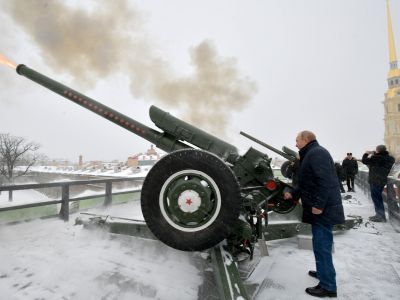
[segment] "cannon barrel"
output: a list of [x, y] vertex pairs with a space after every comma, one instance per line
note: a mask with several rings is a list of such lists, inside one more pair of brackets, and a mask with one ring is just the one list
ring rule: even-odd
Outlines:
[[172, 116], [168, 113], [155, 106], [151, 106], [150, 111], [150, 117], [157, 126], [165, 132], [159, 132], [144, 125], [139, 122], [128, 117], [56, 81], [20, 63], [16, 69], [17, 73], [24, 76], [81, 106], [138, 135], [143, 138], [153, 143], [159, 148], [167, 152], [171, 152], [179, 149], [190, 148], [190, 146], [180, 141], [185, 141], [204, 150], [211, 152], [232, 163], [236, 161], [238, 154], [236, 147], [189, 124]]
[[298, 158], [298, 156], [296, 152], [285, 146], [282, 147], [283, 151], [281, 151], [266, 143], [242, 131], [241, 130], [240, 134], [257, 143], [276, 153], [280, 155], [286, 159], [292, 162], [296, 161]]

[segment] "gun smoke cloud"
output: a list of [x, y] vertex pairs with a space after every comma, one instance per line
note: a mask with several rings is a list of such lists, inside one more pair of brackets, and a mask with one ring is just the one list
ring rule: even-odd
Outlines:
[[16, 0], [8, 3], [8, 9], [16, 23], [31, 37], [38, 47], [45, 62], [55, 70], [65, 72], [72, 76], [79, 85], [85, 84], [85, 88], [94, 87], [97, 78], [102, 78], [122, 72], [128, 76], [130, 81], [130, 90], [133, 96], [156, 101], [159, 105], [178, 108], [184, 113], [180, 117], [186, 121], [198, 126], [219, 136], [225, 136], [231, 113], [242, 110], [250, 101], [257, 89], [254, 82], [240, 73], [235, 59], [220, 56], [212, 42], [208, 40], [203, 41], [189, 50], [193, 70], [190, 75], [182, 76], [171, 70], [171, 66], [158, 53], [162, 52], [148, 38], [143, 26], [145, 17], [138, 9], [126, 0], [105, 1], [100, 4], [90, 2], [90, 7], [75, 7], [60, 1], [38, 0]]

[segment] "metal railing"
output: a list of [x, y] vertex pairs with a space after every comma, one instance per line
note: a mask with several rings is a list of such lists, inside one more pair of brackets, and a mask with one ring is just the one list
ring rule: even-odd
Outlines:
[[[389, 217], [389, 220], [393, 226], [396, 231], [400, 232], [400, 180], [399, 180], [390, 176], [388, 178], [388, 182], [385, 188], [384, 187], [383, 198], [386, 205]], [[368, 180], [368, 171], [360, 171], [356, 177], [356, 183], [359, 189], [362, 190], [365, 195], [371, 200], [370, 187]]]
[[[47, 183], [11, 185], [6, 185], [0, 186], [0, 192], [5, 191], [32, 190], [47, 188], [61, 188], [61, 199], [53, 200], [47, 200], [24, 204], [10, 205], [11, 206], [0, 207], [0, 212], [36, 207], [58, 204], [61, 204], [61, 208], [59, 212], [59, 217], [65, 221], [69, 221], [70, 207], [69, 203], [73, 201], [79, 201], [97, 198], [104, 197], [103, 205], [107, 206], [113, 203], [113, 195], [119, 195], [140, 192], [140, 189], [130, 189], [117, 192], [113, 192], [113, 183], [118, 182], [141, 181], [145, 178], [143, 177], [137, 177], [135, 178], [111, 178], [105, 179], [85, 180], [67, 181]], [[92, 185], [95, 184], [105, 184], [105, 192], [87, 196], [71, 198], [70, 195], [70, 187], [80, 185]]]
[[368, 181], [368, 174], [370, 174], [366, 171], [359, 171], [355, 178], [355, 183], [360, 190], [370, 199], [371, 199], [370, 188]]

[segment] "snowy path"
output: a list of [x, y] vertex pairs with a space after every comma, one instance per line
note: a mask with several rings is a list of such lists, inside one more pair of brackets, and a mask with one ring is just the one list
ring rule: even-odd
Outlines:
[[[0, 227], [0, 253], [2, 260], [0, 267], [0, 299], [14, 300], [37, 299], [80, 299], [85, 300], [96, 299], [185, 299], [197, 299], [198, 288], [203, 281], [200, 253], [186, 253], [172, 249], [156, 241], [147, 240], [126, 236], [111, 235], [101, 231], [89, 231], [73, 224], [76, 215], [71, 215], [71, 222], [65, 223], [56, 219], [41, 220]], [[338, 299], [398, 299], [400, 294], [400, 234], [395, 232], [389, 223], [383, 224], [366, 222], [358, 228], [335, 235], [335, 246], [334, 261], [337, 273], [338, 291]], [[314, 260], [312, 250], [298, 250], [296, 238], [268, 242], [270, 256], [263, 258], [251, 277], [249, 281], [263, 285], [255, 299], [315, 299], [304, 292], [305, 287], [316, 285], [317, 281], [307, 275], [307, 271], [314, 268]], [[360, 215], [366, 220], [373, 211], [372, 203], [362, 193], [356, 193], [353, 200], [346, 201], [345, 208], [346, 214]], [[129, 204], [116, 206], [107, 211], [97, 208], [96, 213], [122, 217], [142, 218], [138, 201]]]
[[[346, 215], [359, 215], [363, 217], [364, 223], [358, 228], [334, 235], [334, 253], [333, 257], [337, 275], [338, 299], [363, 299], [375, 299], [379, 300], [394, 299], [399, 299], [400, 291], [400, 233], [396, 233], [389, 223], [373, 223], [367, 222], [369, 216], [374, 214], [372, 202], [361, 193], [355, 193], [352, 200], [344, 202], [345, 211]], [[263, 288], [255, 299], [278, 299], [283, 300], [288, 299], [315, 299], [304, 292], [306, 287], [314, 286], [319, 282], [307, 275], [308, 270], [315, 269], [315, 263], [312, 250], [298, 250], [296, 238], [280, 240], [268, 242], [270, 256], [262, 259], [261, 263], [251, 277], [251, 281], [264, 284]]]

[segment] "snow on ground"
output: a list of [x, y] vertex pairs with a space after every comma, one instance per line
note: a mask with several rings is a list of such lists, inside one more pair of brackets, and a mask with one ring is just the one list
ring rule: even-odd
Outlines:
[[71, 175], [80, 175], [95, 176], [118, 177], [125, 177], [136, 178], [134, 177], [144, 178], [152, 166], [143, 166], [136, 168], [123, 168], [119, 170], [107, 169], [103, 170], [99, 169], [77, 169], [71, 166], [69, 167], [40, 166], [39, 166], [32, 166], [30, 169], [31, 172], [48, 173], [60, 174]]
[[[0, 191], [0, 208], [3, 207], [14, 206], [38, 202], [52, 201], [56, 199], [49, 198], [45, 195], [35, 190], [29, 189], [31, 190], [19, 190], [13, 191], [13, 200], [9, 201], [9, 191]], [[100, 195], [104, 195], [106, 191], [96, 191], [86, 190], [74, 196], [75, 198]], [[114, 188], [113, 192], [136, 191], [140, 191], [142, 186], [137, 186], [139, 187]], [[57, 182], [66, 181], [70, 181], [67, 179], [63, 180], [57, 180]]]
[[122, 218], [128, 218], [138, 220], [144, 220], [144, 218], [141, 209], [140, 201], [133, 201], [129, 203], [122, 205], [116, 205], [108, 207], [103, 207], [95, 208], [90, 210], [90, 213], [93, 213], [101, 215], [107, 215]]
[[[71, 215], [71, 221], [66, 223], [57, 219], [38, 220], [9, 226], [0, 226], [0, 255], [2, 259], [0, 266], [0, 298], [9, 300], [18, 299], [80, 299], [85, 300], [96, 299], [197, 299], [198, 286], [202, 283], [202, 278], [192, 259], [195, 254], [178, 251], [170, 248], [157, 241], [140, 239], [128, 236], [114, 235], [98, 230], [88, 230], [79, 225], [73, 225], [76, 216]], [[137, 201], [133, 207], [138, 210]], [[101, 212], [107, 214], [107, 210]]]
[[9, 195], [8, 191], [4, 191], [0, 192], [0, 207], [6, 207], [10, 206], [26, 204], [30, 203], [46, 201], [51, 201], [46, 196], [41, 193], [34, 190], [20, 190], [16, 191], [13, 191], [13, 199], [10, 203], [9, 199], [8, 201]]
[[[390, 299], [399, 299], [400, 291], [400, 233], [396, 233], [390, 223], [372, 223], [368, 221], [368, 217], [374, 214], [373, 203], [361, 193], [354, 193], [353, 199], [343, 201], [346, 215], [358, 215], [363, 217], [364, 222], [360, 227], [337, 233], [334, 237], [334, 252], [333, 257], [337, 275], [338, 299], [375, 299], [379, 300]], [[304, 293], [305, 288], [317, 285], [318, 281], [307, 274], [309, 270], [315, 270], [315, 262], [312, 250], [303, 250], [298, 248], [297, 238], [286, 239], [267, 242], [270, 256], [262, 259], [249, 281], [255, 283], [261, 283], [263, 287], [255, 299], [278, 299], [283, 300], [288, 299], [316, 299]]]
[[[1, 299], [85, 299], [197, 299], [197, 291], [203, 280], [200, 268], [196, 267], [195, 260], [199, 257], [199, 253], [187, 253], [172, 249], [156, 241], [146, 240], [129, 236], [115, 235], [95, 230], [89, 230], [73, 225], [76, 215], [71, 215], [71, 221], [66, 223], [56, 219], [39, 220], [7, 226], [0, 227], [0, 254], [3, 259], [0, 265], [0, 283]], [[365, 221], [360, 227], [335, 234], [334, 263], [337, 271], [338, 299], [398, 299], [400, 294], [400, 234], [395, 232], [389, 223], [372, 223]], [[255, 300], [315, 299], [304, 292], [305, 288], [318, 284], [317, 280], [307, 275], [308, 270], [314, 269], [314, 258], [311, 250], [299, 250], [297, 243], [297, 237], [267, 242], [270, 256], [263, 258], [247, 282], [261, 285]], [[355, 193], [350, 201], [345, 201], [345, 214], [360, 215], [366, 220], [373, 212], [372, 202], [360, 193]], [[89, 212], [126, 218], [142, 218], [138, 201], [114, 206], [107, 210], [100, 208]]]

